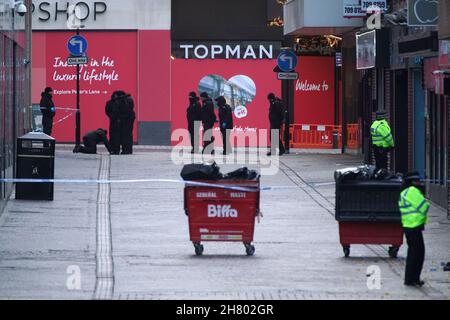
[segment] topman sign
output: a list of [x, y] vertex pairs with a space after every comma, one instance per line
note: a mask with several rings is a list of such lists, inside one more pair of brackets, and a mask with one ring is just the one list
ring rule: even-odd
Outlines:
[[274, 59], [278, 53], [280, 46], [273, 43], [221, 43], [223, 44], [215, 43], [195, 43], [197, 44], [189, 43], [173, 43], [173, 54], [176, 58], [191, 59], [251, 59], [255, 60], [260, 59]]

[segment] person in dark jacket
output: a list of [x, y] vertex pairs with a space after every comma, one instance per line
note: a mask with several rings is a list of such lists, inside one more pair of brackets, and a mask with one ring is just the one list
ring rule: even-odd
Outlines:
[[79, 146], [74, 148], [73, 151], [75, 153], [97, 154], [97, 144], [100, 143], [104, 143], [105, 146], [110, 154], [112, 151], [109, 142], [107, 138], [107, 131], [104, 129], [99, 128], [99, 129], [89, 132], [83, 136], [83, 142], [84, 146]]
[[284, 110], [282, 101], [278, 98], [271, 92], [267, 97], [270, 103], [269, 112], [270, 129], [271, 151], [267, 155], [271, 155], [277, 152], [276, 151], [272, 144], [272, 130], [278, 130], [277, 132], [279, 143], [279, 155], [285, 154], [285, 149], [282, 141], [281, 134], [281, 129], [284, 119]]
[[134, 101], [130, 94], [123, 93], [123, 103], [120, 104], [121, 108], [119, 110], [119, 117], [121, 120], [121, 144], [122, 150], [121, 154], [133, 154], [133, 132], [134, 124], [136, 117], [134, 109]]
[[43, 132], [48, 135], [50, 136], [52, 135], [53, 119], [55, 115], [55, 106], [52, 99], [52, 95], [53, 91], [52, 88], [48, 87], [41, 93], [40, 108], [42, 114], [42, 118]]
[[201, 122], [202, 118], [202, 113], [201, 106], [199, 102], [199, 98], [197, 96], [195, 92], [189, 92], [189, 105], [186, 112], [187, 114], [188, 130], [190, 134], [191, 143], [192, 149], [191, 153], [197, 153], [199, 148], [198, 144], [199, 140], [199, 126]]
[[204, 146], [203, 153], [207, 148], [210, 149], [211, 147], [211, 154], [214, 154], [214, 147], [213, 142], [214, 144], [213, 130], [214, 124], [217, 120], [216, 115], [214, 109], [214, 104], [212, 100], [206, 92], [202, 92], [200, 96], [202, 100], [202, 107], [201, 109], [203, 129], [204, 131], [203, 136]]
[[232, 110], [230, 106], [226, 103], [226, 99], [222, 96], [215, 99], [219, 108], [219, 118], [220, 130], [222, 135], [223, 143], [223, 154], [226, 155], [231, 153], [230, 136], [231, 130], [234, 128], [233, 123]]
[[117, 117], [115, 131], [113, 134], [113, 142], [114, 144], [113, 153], [117, 155], [120, 151], [120, 147], [122, 149], [121, 154], [132, 154], [133, 142], [133, 131], [134, 123], [136, 116], [134, 110], [134, 102], [130, 94], [126, 94], [124, 91], [120, 90], [115, 92], [115, 97], [112, 105], [113, 109], [117, 111]]
[[111, 154], [120, 154], [120, 128], [121, 128], [119, 116], [119, 108], [118, 95], [118, 91], [115, 91], [112, 95], [110, 100], [106, 103], [105, 112], [109, 119], [110, 124], [109, 127], [110, 142], [111, 150]]

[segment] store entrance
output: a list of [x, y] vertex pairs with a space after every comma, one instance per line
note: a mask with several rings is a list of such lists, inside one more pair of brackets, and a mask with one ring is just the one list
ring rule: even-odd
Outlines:
[[395, 72], [394, 91], [395, 115], [395, 127], [394, 131], [395, 145], [394, 168], [395, 172], [408, 173], [408, 72], [405, 70], [400, 70]]

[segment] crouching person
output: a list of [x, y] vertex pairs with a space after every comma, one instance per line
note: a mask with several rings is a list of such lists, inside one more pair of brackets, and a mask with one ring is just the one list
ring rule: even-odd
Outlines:
[[108, 151], [109, 152], [111, 153], [111, 150], [109, 142], [107, 138], [107, 131], [104, 129], [99, 128], [97, 130], [89, 132], [83, 136], [83, 142], [84, 146], [76, 146], [72, 152], [76, 153], [97, 154], [97, 144], [100, 143], [104, 143], [104, 144]]

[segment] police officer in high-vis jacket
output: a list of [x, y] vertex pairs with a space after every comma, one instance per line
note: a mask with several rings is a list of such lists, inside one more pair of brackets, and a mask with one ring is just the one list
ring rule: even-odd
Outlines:
[[388, 154], [394, 147], [394, 141], [393, 137], [391, 133], [391, 129], [388, 123], [385, 119], [386, 114], [383, 110], [376, 113], [376, 121], [374, 121], [371, 127], [371, 135], [376, 165], [377, 170], [382, 169], [387, 169], [388, 158]]
[[406, 238], [408, 247], [405, 275], [405, 280], [404, 284], [408, 286], [422, 286], [424, 283], [420, 278], [421, 271], [424, 263], [425, 249], [423, 234], [424, 227], [428, 220], [427, 215], [430, 205], [420, 189], [420, 177], [418, 173], [414, 172], [405, 176], [405, 189], [401, 192], [399, 200], [399, 207], [401, 215], [401, 220]]

